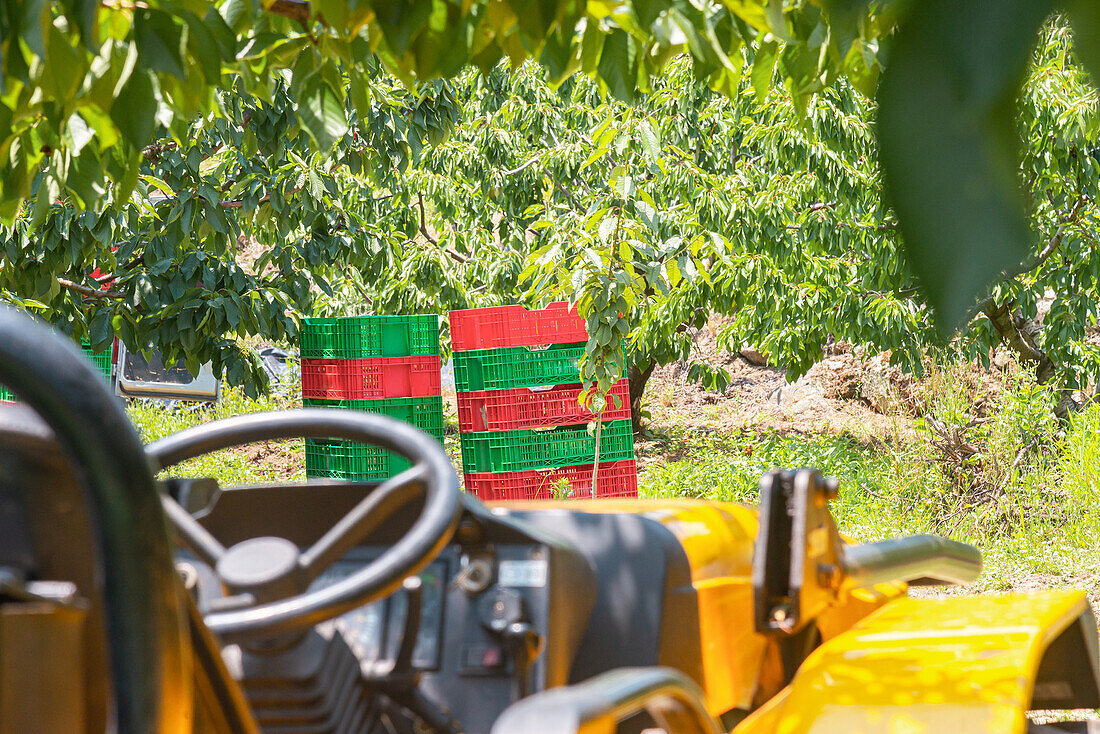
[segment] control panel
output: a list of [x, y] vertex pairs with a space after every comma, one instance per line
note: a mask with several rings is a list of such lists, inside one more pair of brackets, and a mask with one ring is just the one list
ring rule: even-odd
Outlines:
[[[550, 686], [566, 685], [595, 600], [596, 580], [590, 559], [571, 544], [529, 523], [500, 515], [472, 498], [464, 498], [463, 514], [453, 538], [419, 574], [390, 596], [348, 611], [333, 624], [359, 662], [366, 687], [405, 708], [439, 713], [428, 726], [440, 731], [488, 732], [497, 716], [515, 700]], [[308, 484], [237, 487], [190, 493], [186, 507], [226, 548], [251, 538], [271, 536], [308, 548], [374, 488], [370, 485], [316, 482]], [[415, 502], [402, 508], [313, 582], [313, 589], [329, 586], [367, 566], [406, 534], [421, 509]], [[202, 582], [204, 571], [199, 568], [197, 590], [200, 609], [216, 603], [221, 587]]]
[[[505, 706], [545, 686], [545, 661], [541, 654], [547, 640], [550, 574], [548, 548], [536, 545], [505, 544], [482, 547], [472, 553], [458, 546], [449, 547], [421, 573], [418, 594], [419, 620], [411, 624], [407, 619], [409, 600], [406, 589], [346, 613], [335, 624], [363, 666], [366, 679], [370, 682], [370, 671], [396, 661], [404, 633], [416, 634], [410, 665], [419, 677], [419, 692], [462, 724], [465, 731], [486, 731]], [[354, 573], [380, 554], [384, 548], [362, 547], [352, 550], [314, 582], [312, 589], [324, 588]]]

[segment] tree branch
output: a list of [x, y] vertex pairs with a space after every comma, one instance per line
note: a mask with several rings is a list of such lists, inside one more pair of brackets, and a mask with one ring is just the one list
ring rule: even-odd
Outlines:
[[[420, 215], [419, 222], [419, 231], [431, 244], [435, 245], [439, 244], [438, 238], [435, 237], [427, 230], [426, 223], [425, 209], [422, 194], [417, 194]], [[469, 258], [450, 247], [444, 247], [443, 250], [451, 259], [460, 264], [465, 264]]]
[[115, 291], [109, 290], [105, 291], [96, 289], [78, 284], [70, 280], [58, 277], [57, 281], [61, 287], [74, 292], [79, 293], [85, 297], [97, 300], [116, 299], [122, 299], [126, 297], [125, 294]]
[[[1002, 341], [1010, 348], [1014, 350], [1021, 361], [1035, 364], [1036, 378], [1041, 383], [1046, 383], [1056, 375], [1057, 367], [1047, 354], [1037, 347], [1033, 337], [1022, 329], [1014, 316], [1014, 304], [1010, 302], [1005, 304], [997, 304], [992, 297], [988, 297], [979, 305], [979, 309], [990, 321]], [[1067, 229], [1079, 220], [1082, 207], [1090, 200], [1082, 193], [1076, 200], [1034, 262], [1027, 270], [1035, 270], [1056, 253], [1063, 241]], [[1061, 402], [1054, 413], [1064, 412]]]
[[177, 148], [177, 143], [171, 141], [163, 144], [156, 144], [145, 147], [142, 151], [143, 158], [149, 160], [158, 160], [163, 152]]
[[419, 222], [419, 229], [422, 235], [432, 244], [438, 244], [438, 239], [429, 233], [426, 227], [426, 221], [424, 204], [422, 194], [417, 193], [418, 199], [420, 215]]
[[[223, 200], [219, 203], [223, 208], [230, 209], [243, 207], [243, 200]], [[301, 187], [296, 187], [284, 193], [284, 196], [289, 196], [301, 191]], [[257, 203], [264, 203], [269, 201], [272, 195], [268, 194], [257, 200]]]
[[576, 211], [583, 212], [584, 208], [579, 203], [571, 192], [565, 189], [560, 182], [554, 183], [559, 192], [566, 196], [570, 203]]
[[267, 12], [289, 18], [296, 21], [302, 25], [307, 26], [310, 20], [310, 4], [304, 0], [274, 0], [266, 9]]
[[536, 163], [539, 160], [537, 156], [530, 159], [516, 168], [510, 170], [502, 171], [502, 175], [506, 177], [510, 177], [519, 173]]
[[1058, 248], [1062, 243], [1066, 229], [1078, 220], [1080, 210], [1083, 205], [1089, 198], [1082, 194], [1075, 202], [1069, 213], [1062, 221], [1059, 226], [1037, 258], [1035, 262], [1030, 269], [1033, 270], [1041, 266]]

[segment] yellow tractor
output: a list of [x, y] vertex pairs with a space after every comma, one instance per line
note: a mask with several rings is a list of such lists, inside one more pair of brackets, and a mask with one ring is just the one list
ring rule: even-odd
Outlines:
[[[838, 535], [828, 504], [841, 488], [814, 470], [772, 471], [761, 477], [759, 508], [705, 501], [586, 501], [484, 504], [460, 491], [455, 471], [437, 443], [411, 427], [380, 416], [317, 409], [250, 415], [203, 425], [143, 446], [119, 405], [75, 347], [22, 314], [0, 311], [0, 378], [23, 403], [0, 412], [0, 734], [151, 733], [529, 734], [666, 731], [675, 734], [792, 732], [1002, 732], [1087, 731], [1087, 724], [1031, 725], [1027, 710], [1100, 708], [1096, 623], [1083, 592], [909, 599], [906, 584], [966, 583], [980, 572], [980, 556], [970, 546], [926, 535], [851, 545]], [[379, 445], [410, 458], [412, 468], [380, 484], [323, 482], [223, 488], [203, 477], [154, 478], [183, 461], [235, 445], [292, 437], [337, 437]]]

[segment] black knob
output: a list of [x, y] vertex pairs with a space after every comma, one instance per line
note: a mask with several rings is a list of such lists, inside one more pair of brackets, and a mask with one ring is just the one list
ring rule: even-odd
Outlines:
[[493, 633], [501, 634], [513, 623], [519, 622], [525, 618], [525, 610], [522, 597], [517, 591], [502, 587], [496, 586], [483, 596], [479, 602], [478, 609], [480, 620], [483, 626]]

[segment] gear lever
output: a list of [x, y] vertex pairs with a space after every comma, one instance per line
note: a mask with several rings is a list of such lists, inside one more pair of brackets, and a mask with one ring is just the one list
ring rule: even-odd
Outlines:
[[531, 624], [526, 622], [514, 622], [505, 629], [502, 635], [505, 646], [513, 661], [514, 675], [514, 699], [518, 701], [530, 694], [530, 672], [534, 662], [541, 649], [541, 639]]
[[365, 682], [421, 719], [429, 729], [444, 734], [461, 734], [462, 726], [451, 717], [450, 713], [425, 697], [419, 690], [420, 672], [413, 668], [412, 659], [418, 638], [421, 616], [423, 590], [420, 578], [412, 575], [403, 582], [407, 603], [400, 646], [392, 662], [377, 661], [373, 666], [362, 668]]

